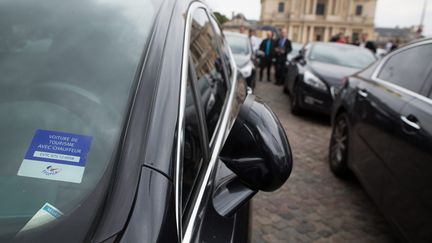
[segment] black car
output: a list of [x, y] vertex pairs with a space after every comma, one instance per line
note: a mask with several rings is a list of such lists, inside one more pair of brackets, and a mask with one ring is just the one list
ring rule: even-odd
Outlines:
[[246, 83], [237, 72], [233, 57], [210, 10], [199, 1], [159, 1], [141, 0], [107, 1], [92, 0], [58, 1], [5, 0], [0, 2], [0, 114], [0, 242], [64, 243], [93, 242], [162, 242], [247, 242], [249, 233], [249, 201], [259, 190], [274, 191], [285, 182], [291, 171], [291, 153], [287, 138], [276, 116], [257, 98], [247, 93]]
[[331, 139], [329, 155], [330, 167], [336, 176], [346, 178], [353, 172], [389, 221], [400, 232], [403, 239], [409, 242], [432, 242], [432, 118], [432, 39], [426, 39], [410, 44], [393, 52], [380, 61], [350, 77], [336, 99], [332, 117], [333, 123], [333, 131]]
[[247, 35], [231, 32], [224, 32], [224, 34], [233, 54], [236, 64], [241, 75], [245, 78], [247, 83], [250, 88], [254, 89], [256, 84], [256, 70], [254, 62], [255, 57], [251, 43]]
[[287, 73], [284, 86], [284, 91], [290, 95], [291, 107], [292, 114], [300, 114], [304, 110], [308, 110], [326, 114], [330, 114], [335, 93], [342, 87], [344, 78], [364, 68], [376, 60], [375, 56], [367, 49], [351, 45], [332, 43], [317, 42], [306, 45], [294, 59], [294, 64], [290, 61], [287, 66]]

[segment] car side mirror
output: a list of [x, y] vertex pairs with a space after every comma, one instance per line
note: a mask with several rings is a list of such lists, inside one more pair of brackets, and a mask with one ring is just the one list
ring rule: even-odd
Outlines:
[[245, 186], [256, 191], [273, 191], [281, 187], [289, 177], [292, 169], [292, 154], [288, 140], [281, 124], [276, 116], [267, 105], [253, 95], [248, 96], [241, 108], [237, 119], [228, 137], [224, 147], [220, 155], [220, 158], [228, 168], [234, 172]]

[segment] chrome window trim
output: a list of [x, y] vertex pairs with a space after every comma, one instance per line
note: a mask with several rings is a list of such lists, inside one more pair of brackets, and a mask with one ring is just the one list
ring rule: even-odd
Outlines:
[[[198, 194], [195, 201], [193, 202], [192, 211], [190, 215], [190, 219], [183, 234], [182, 218], [181, 191], [181, 163], [183, 155], [183, 146], [185, 119], [184, 115], [185, 111], [187, 82], [188, 74], [190, 38], [193, 14], [198, 9], [203, 9], [210, 18], [210, 10], [202, 2], [192, 2], [187, 11], [186, 18], [183, 46], [182, 69], [180, 89], [179, 109], [177, 131], [174, 181], [175, 191], [175, 208], [177, 228], [179, 240], [184, 243], [191, 242], [193, 235], [193, 230], [195, 227], [199, 209], [202, 203], [205, 191], [210, 179], [210, 177], [215, 168], [216, 163], [223, 144], [228, 135], [229, 127], [229, 118], [231, 113], [234, 100], [237, 83], [237, 70], [236, 65], [231, 65], [232, 75], [231, 85], [228, 84], [229, 91], [227, 99], [222, 112], [222, 115], [216, 126], [215, 132], [212, 137], [210, 143], [212, 146], [210, 160], [205, 172], [202, 182], [199, 186]], [[228, 47], [230, 62], [235, 63], [233, 56], [229, 47]]]
[[392, 83], [392, 82], [381, 79], [378, 77], [382, 70], [382, 69], [389, 59], [396, 55], [409, 49], [424, 45], [431, 45], [432, 43], [432, 39], [428, 39], [423, 41], [422, 41], [405, 46], [400, 49], [397, 50], [383, 58], [380, 62], [380, 63], [373, 73], [371, 78], [376, 82], [385, 86], [389, 87], [393, 89], [411, 96], [417, 99], [425, 102], [431, 105], [432, 105], [432, 99], [410, 90], [400, 86]]

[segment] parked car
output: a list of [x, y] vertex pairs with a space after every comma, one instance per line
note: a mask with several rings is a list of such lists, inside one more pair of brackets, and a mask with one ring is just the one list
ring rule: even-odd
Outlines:
[[304, 46], [300, 43], [292, 42], [292, 50], [291, 52], [287, 54], [287, 61], [290, 62], [294, 61], [294, 58], [298, 56], [299, 55], [301, 50], [303, 47]]
[[376, 61], [375, 57], [369, 50], [351, 45], [332, 43], [317, 42], [308, 44], [301, 50], [299, 55], [294, 60], [295, 65], [288, 65], [288, 74], [285, 81], [285, 90], [290, 96], [292, 114], [301, 114], [303, 110], [308, 110], [326, 114], [330, 114], [335, 93], [343, 86], [343, 78], [352, 74]]
[[93, 242], [247, 242], [249, 233], [249, 200], [259, 191], [273, 191], [282, 185], [289, 176], [292, 164], [291, 153], [286, 135], [274, 113], [256, 97], [248, 94], [245, 81], [237, 72], [233, 57], [211, 12], [201, 1], [153, 1], [147, 0], [101, 1], [6, 0], [0, 3], [1, 36], [0, 41], [0, 194], [0, 242], [64, 243]]
[[254, 89], [256, 82], [256, 68], [254, 62], [255, 57], [253, 51], [251, 43], [247, 35], [231, 32], [224, 32], [224, 34], [230, 47], [234, 57], [238, 69], [242, 75], [246, 80], [248, 86]]
[[287, 55], [287, 59], [285, 72], [286, 72], [285, 80], [283, 89], [284, 93], [288, 94], [288, 83], [291, 83], [292, 81], [291, 79], [295, 78], [297, 74], [296, 67], [297, 63], [296, 62], [296, 58], [298, 58], [301, 53], [299, 52], [302, 50], [303, 46], [302, 44], [293, 42], [292, 45], [292, 51]]
[[404, 241], [411, 242], [432, 242], [432, 185], [430, 177], [432, 170], [432, 70], [431, 62], [432, 52], [432, 39], [426, 39], [408, 45], [389, 54], [383, 59], [360, 72], [349, 77], [335, 102], [332, 118], [333, 122], [333, 131], [330, 144], [329, 159], [331, 169], [336, 176], [346, 178], [352, 173], [356, 176], [388, 220], [399, 232]]

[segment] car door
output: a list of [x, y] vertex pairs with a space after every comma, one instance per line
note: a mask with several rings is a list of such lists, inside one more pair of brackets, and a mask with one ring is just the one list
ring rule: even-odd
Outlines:
[[[425, 79], [429, 76], [430, 64], [429, 59], [432, 54], [430, 46], [419, 44], [401, 49], [387, 57], [380, 65], [372, 76], [372, 80], [366, 80], [358, 84], [355, 110], [357, 120], [355, 131], [358, 136], [353, 146], [355, 163], [353, 163], [363, 183], [389, 219], [398, 227], [403, 228], [401, 223], [409, 218], [413, 219], [412, 214], [417, 204], [412, 200], [413, 196], [409, 189], [402, 185], [404, 181], [410, 184], [406, 177], [405, 171], [411, 167], [418, 153], [413, 151], [410, 155], [406, 139], [408, 135], [406, 131], [414, 132], [409, 128], [404, 120], [408, 121], [418, 119], [410, 116], [409, 109], [414, 113], [414, 109], [409, 107], [418, 102], [416, 97], [425, 89]], [[411, 178], [411, 183], [416, 180], [415, 178]], [[418, 150], [413, 145], [412, 150]]]
[[[414, 97], [402, 110], [399, 117], [397, 130], [394, 134], [394, 138], [390, 145], [390, 149], [387, 166], [392, 176], [386, 183], [386, 203], [390, 205], [389, 209], [398, 225], [407, 234], [408, 238], [417, 242], [432, 241], [432, 190], [430, 176], [432, 172], [432, 100], [429, 93], [432, 82], [432, 65], [430, 62], [432, 55], [432, 43], [419, 45], [409, 50], [407, 50], [417, 57], [416, 69], [412, 70], [407, 70], [404, 76], [410, 83], [415, 78], [426, 80], [418, 92], [408, 92]], [[401, 83], [401, 87], [410, 88], [406, 83]], [[418, 65], [425, 69], [419, 69]], [[425, 62], [425, 66], [420, 64]], [[410, 64], [406, 64], [410, 68]]]
[[392, 70], [394, 65], [397, 64], [401, 57], [397, 52], [379, 63], [374, 65], [355, 76], [355, 78], [349, 81], [355, 83], [353, 93], [353, 112], [351, 112], [353, 118], [352, 127], [353, 133], [351, 151], [352, 149], [350, 165], [371, 195], [378, 204], [382, 203], [383, 175], [387, 170], [385, 160], [390, 148], [390, 144], [393, 139], [393, 135], [398, 129], [400, 113], [402, 109], [412, 98], [411, 96], [399, 91], [396, 85], [392, 84], [390, 78], [383, 76], [383, 71]]

